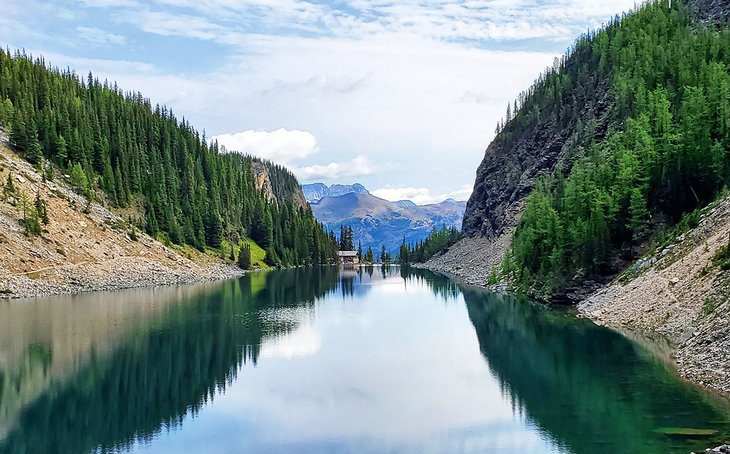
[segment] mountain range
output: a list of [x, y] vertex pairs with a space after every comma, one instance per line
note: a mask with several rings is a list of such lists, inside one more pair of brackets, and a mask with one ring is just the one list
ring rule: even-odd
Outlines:
[[438, 204], [418, 205], [408, 200], [393, 202], [374, 196], [360, 184], [327, 186], [321, 183], [302, 185], [303, 191], [311, 206], [316, 219], [325, 225], [326, 229], [338, 232], [340, 225], [353, 228], [355, 241], [361, 241], [364, 250], [371, 246], [377, 254], [383, 244], [390, 253], [397, 251], [404, 238], [410, 243], [414, 243], [427, 237], [433, 228], [452, 227], [460, 229], [467, 202], [448, 199]]
[[307, 201], [311, 203], [317, 202], [325, 197], [335, 197], [350, 193], [370, 194], [368, 190], [361, 184], [357, 183], [350, 185], [335, 184], [330, 186], [328, 186], [322, 183], [314, 183], [301, 185], [302, 190]]

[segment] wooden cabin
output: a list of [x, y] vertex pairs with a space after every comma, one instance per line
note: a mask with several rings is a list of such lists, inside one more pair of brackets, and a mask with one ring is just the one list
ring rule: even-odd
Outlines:
[[339, 251], [338, 253], [340, 265], [344, 265], [351, 266], [358, 265], [359, 263], [358, 253], [355, 251]]

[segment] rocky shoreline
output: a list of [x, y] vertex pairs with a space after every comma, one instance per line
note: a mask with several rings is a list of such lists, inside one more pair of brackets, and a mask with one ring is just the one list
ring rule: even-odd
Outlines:
[[[713, 259], [718, 249], [727, 243], [730, 232], [730, 196], [704, 212], [698, 226], [678, 238], [675, 243], [659, 252], [659, 257], [652, 257], [636, 263], [646, 264], [641, 270], [628, 276], [622, 276], [600, 289], [577, 305], [579, 314], [599, 324], [640, 334], [661, 335], [672, 345], [672, 359], [681, 377], [726, 396], [730, 396], [730, 322], [730, 271], [722, 271], [713, 266]], [[439, 273], [463, 283], [501, 292], [508, 291], [505, 284], [487, 285], [492, 268], [498, 265], [509, 244], [510, 234], [495, 239], [477, 238], [466, 238], [453, 246], [443, 254], [415, 267]]]
[[[7, 145], [7, 136], [0, 130], [0, 185], [4, 187], [10, 180], [15, 188], [10, 192], [3, 190], [0, 199], [0, 299], [37, 297], [98, 291], [111, 291], [131, 288], [186, 284], [238, 277], [244, 273], [241, 269], [218, 258], [187, 247], [170, 247], [131, 226], [127, 219], [138, 216], [135, 208], [113, 211], [103, 204], [103, 196], [98, 195], [91, 200], [70, 188], [67, 176], [57, 175], [50, 179], [39, 173], [37, 169], [16, 155]], [[48, 219], [39, 235], [27, 235], [24, 228], [23, 205], [34, 196], [45, 201]]]
[[177, 268], [171, 268], [153, 260], [137, 257], [123, 257], [100, 263], [78, 265], [43, 271], [43, 279], [34, 279], [26, 275], [16, 276], [7, 274], [0, 279], [3, 289], [0, 298], [9, 299], [44, 297], [56, 295], [114, 291], [135, 288], [183, 285], [229, 279], [241, 276], [246, 272], [235, 266], [219, 263], [202, 266], [192, 266]]

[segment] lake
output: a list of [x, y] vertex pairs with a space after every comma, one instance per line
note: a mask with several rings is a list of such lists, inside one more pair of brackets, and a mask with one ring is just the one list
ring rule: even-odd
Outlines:
[[[0, 453], [136, 452], [140, 453], [319, 452], [469, 452], [682, 453], [714, 446], [730, 438], [730, 407], [726, 400], [680, 380], [669, 364], [670, 350], [665, 343], [621, 334], [576, 317], [570, 311], [551, 309], [519, 297], [502, 296], [458, 284], [427, 272], [391, 267], [345, 271], [324, 267], [253, 273], [235, 281], [0, 302]], [[671, 428], [704, 428], [718, 433], [702, 437], [669, 434]]]

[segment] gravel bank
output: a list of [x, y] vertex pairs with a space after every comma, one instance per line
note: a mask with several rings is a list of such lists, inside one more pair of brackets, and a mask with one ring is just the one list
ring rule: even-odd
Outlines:
[[195, 265], [177, 268], [171, 268], [155, 260], [139, 257], [120, 257], [105, 262], [63, 267], [41, 271], [42, 278], [35, 278], [24, 275], [17, 276], [6, 274], [6, 270], [0, 268], [0, 286], [6, 291], [0, 297], [9, 298], [25, 298], [100, 291], [112, 291], [133, 288], [188, 284], [232, 278], [242, 276], [244, 271], [237, 267], [223, 264], [212, 264], [204, 267]]
[[463, 239], [449, 248], [445, 253], [435, 256], [425, 263], [413, 265], [415, 267], [445, 274], [469, 285], [486, 286], [492, 269], [500, 264], [505, 252], [509, 249], [512, 231], [501, 235], [495, 239], [482, 237], [469, 237]]
[[685, 378], [730, 395], [730, 302], [730, 271], [723, 271], [712, 263], [719, 248], [727, 244], [730, 237], [730, 196], [704, 212], [697, 227], [678, 237], [674, 243], [654, 256], [640, 260], [621, 277], [577, 305], [579, 311], [599, 324], [627, 327], [644, 332], [656, 332], [665, 336], [677, 347], [676, 360], [679, 372]]
[[[599, 324], [639, 333], [657, 333], [665, 337], [675, 349], [672, 355], [680, 375], [689, 380], [730, 396], [730, 287], [730, 271], [723, 271], [714, 266], [713, 260], [719, 248], [727, 244], [730, 237], [730, 196], [704, 212], [697, 227], [677, 238], [675, 243], [659, 252], [656, 256], [642, 259], [615, 281], [599, 290], [578, 305], [579, 312]], [[470, 285], [486, 287], [491, 269], [498, 265], [509, 246], [512, 231], [495, 239], [483, 238], [467, 238], [454, 245], [446, 252], [417, 267], [441, 273]], [[504, 290], [504, 286], [492, 286], [491, 290]]]

